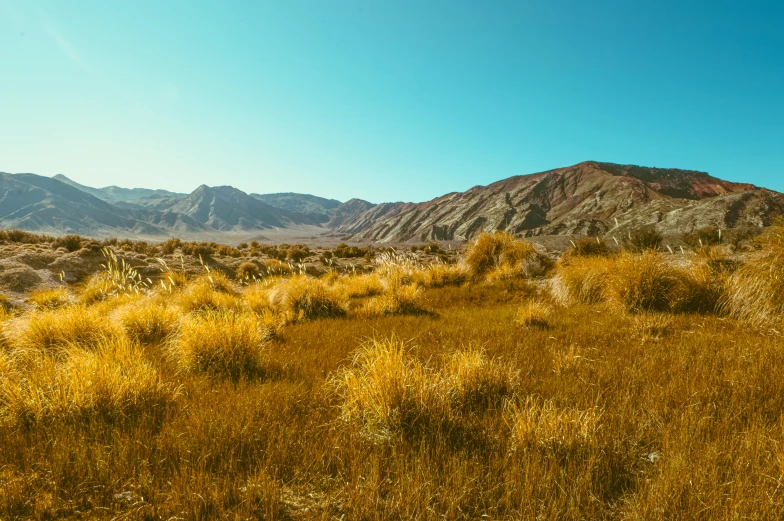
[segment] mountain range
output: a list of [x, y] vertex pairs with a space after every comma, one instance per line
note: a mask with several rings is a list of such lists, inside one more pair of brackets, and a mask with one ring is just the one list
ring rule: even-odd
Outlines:
[[464, 192], [453, 192], [427, 202], [374, 204], [357, 198], [345, 202], [299, 193], [249, 194], [231, 186], [201, 186], [189, 194], [143, 188], [87, 187], [59, 174], [53, 178], [31, 174], [0, 174], [0, 226], [56, 235], [71, 233], [92, 236], [163, 238], [173, 236], [194, 239], [225, 234], [251, 237], [263, 232], [281, 233], [299, 231], [314, 237], [330, 237], [348, 241], [389, 243], [435, 240], [466, 241], [481, 231], [504, 230], [523, 236], [558, 235], [597, 235], [616, 234], [641, 225], [653, 225], [665, 234], [685, 233], [711, 224], [725, 229], [766, 226], [784, 212], [784, 195], [748, 184], [725, 181], [697, 171], [643, 167], [590, 161], [571, 166], [530, 175], [514, 176], [486, 186], [476, 186]]

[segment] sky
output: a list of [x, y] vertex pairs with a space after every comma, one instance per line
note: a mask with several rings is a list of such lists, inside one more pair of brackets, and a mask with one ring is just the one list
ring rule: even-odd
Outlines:
[[374, 202], [423, 200], [509, 177], [557, 168], [587, 160], [701, 170], [727, 180], [749, 182], [784, 192], [784, 1], [599, 0], [485, 1], [440, 0], [130, 1], [0, 0], [0, 171], [64, 175], [89, 186], [151, 187], [188, 193], [200, 185], [231, 185], [250, 193], [303, 192], [343, 200], [357, 196]]

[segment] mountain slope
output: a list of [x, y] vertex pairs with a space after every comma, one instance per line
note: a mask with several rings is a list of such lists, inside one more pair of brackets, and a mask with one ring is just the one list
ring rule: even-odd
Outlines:
[[124, 188], [113, 185], [102, 188], [95, 188], [83, 185], [72, 180], [61, 174], [57, 174], [52, 178], [69, 185], [94, 196], [109, 202], [116, 202], [137, 203], [144, 200], [157, 200], [171, 198], [183, 198], [188, 195], [160, 189], [134, 188]]
[[355, 241], [396, 242], [414, 240], [467, 240], [482, 231], [503, 230], [523, 235], [568, 234], [605, 234], [617, 226], [653, 224], [666, 233], [681, 233], [708, 224], [730, 227], [741, 225], [765, 225], [784, 211], [784, 200], [780, 194], [745, 184], [727, 182], [696, 171], [649, 168], [593, 162], [585, 162], [573, 166], [525, 176], [516, 176], [485, 186], [477, 186], [465, 192], [448, 194], [425, 203], [391, 203], [381, 204], [342, 222], [334, 231], [347, 234]]
[[185, 215], [197, 222], [219, 231], [266, 229], [274, 227], [282, 228], [296, 224], [313, 224], [312, 220], [303, 215], [287, 212], [269, 205], [231, 186], [209, 187], [202, 185], [191, 194], [171, 207], [171, 212]]
[[271, 206], [280, 209], [290, 212], [302, 214], [311, 220], [318, 223], [325, 223], [329, 221], [334, 210], [342, 204], [341, 202], [333, 199], [328, 199], [308, 194], [290, 193], [276, 193], [272, 194], [250, 194], [250, 196]]

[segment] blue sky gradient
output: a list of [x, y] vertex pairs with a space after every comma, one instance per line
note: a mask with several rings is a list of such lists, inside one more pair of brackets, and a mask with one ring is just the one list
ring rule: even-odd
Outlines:
[[421, 200], [509, 177], [594, 160], [702, 170], [729, 180], [751, 182], [784, 192], [784, 2], [686, 1], [388, 1], [298, 0], [274, 1], [52, 1], [0, 0], [0, 171], [66, 175], [82, 183], [190, 191], [201, 184], [230, 184], [249, 192], [300, 191], [343, 200], [356, 196], [374, 201]]

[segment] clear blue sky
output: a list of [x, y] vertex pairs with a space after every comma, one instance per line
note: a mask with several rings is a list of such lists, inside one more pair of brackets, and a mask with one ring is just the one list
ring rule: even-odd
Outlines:
[[249, 192], [299, 191], [337, 198], [361, 197], [374, 201], [421, 200], [516, 175], [569, 165], [588, 159], [653, 166], [698, 169], [726, 179], [751, 182], [784, 192], [784, 1], [461, 1], [450, 0], [174, 1], [0, 0], [0, 171], [66, 175], [84, 184], [157, 187], [187, 192], [202, 184], [230, 184]]

